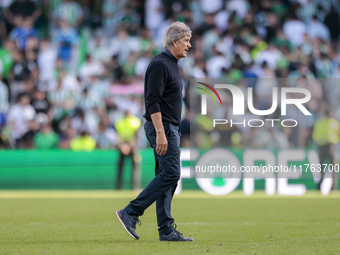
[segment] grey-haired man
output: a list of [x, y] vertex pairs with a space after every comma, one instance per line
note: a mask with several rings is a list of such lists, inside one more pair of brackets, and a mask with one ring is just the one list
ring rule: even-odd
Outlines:
[[179, 127], [181, 119], [182, 101], [182, 91], [183, 87], [178, 64], [178, 60], [185, 57], [190, 47], [191, 30], [188, 26], [181, 22], [175, 22], [166, 29], [163, 43], [165, 51], [154, 57], [147, 69], [145, 77], [145, 88], [144, 92], [146, 113], [144, 115], [146, 122], [144, 126], [147, 138], [151, 146], [154, 150], [155, 166], [155, 177], [142, 192], [123, 209], [116, 212], [117, 216], [124, 228], [132, 238], [138, 240], [139, 237], [136, 231], [136, 223], [140, 224], [139, 218], [151, 204], [156, 201], [156, 207], [159, 236], [159, 241], [193, 241], [193, 238], [185, 238], [176, 229], [176, 225], [171, 214], [171, 201], [181, 175], [180, 170], [180, 132]]

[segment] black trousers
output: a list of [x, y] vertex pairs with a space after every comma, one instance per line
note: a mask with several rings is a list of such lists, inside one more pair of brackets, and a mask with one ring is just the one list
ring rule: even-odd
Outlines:
[[119, 153], [119, 158], [117, 175], [116, 184], [116, 189], [120, 190], [121, 188], [122, 190], [123, 178], [123, 173], [124, 169], [123, 168], [125, 159], [131, 159], [132, 161], [132, 173], [131, 180], [133, 189], [138, 189], [139, 187], [139, 182], [137, 164], [134, 157], [135, 157], [136, 151], [136, 150], [132, 144], [128, 143], [126, 143], [130, 148], [131, 149], [130, 154], [126, 155], [125, 155], [120, 148]]
[[[334, 156], [335, 152], [335, 145], [333, 144], [324, 144], [326, 145], [319, 146], [319, 157], [321, 166], [324, 164], [328, 163], [329, 164], [335, 164]], [[337, 173], [333, 170], [332, 174], [333, 182], [333, 187], [331, 188], [335, 189], [337, 186], [335, 182], [337, 181], [336, 174]], [[324, 178], [325, 172], [322, 171], [321, 174], [321, 179], [318, 185], [319, 190], [320, 188], [320, 186]]]
[[156, 152], [156, 132], [152, 122], [151, 121], [147, 121], [144, 126], [147, 138], [151, 146], [154, 150], [155, 166], [155, 177], [139, 195], [136, 199], [132, 200], [126, 208], [126, 213], [130, 215], [142, 215], [147, 208], [156, 201], [156, 210], [159, 235], [168, 234], [173, 231], [173, 227], [174, 219], [171, 215], [171, 202], [179, 180], [181, 175], [180, 168], [180, 133], [179, 126], [175, 126], [168, 122], [163, 122], [165, 132], [168, 143], [168, 148], [166, 154], [160, 157]]

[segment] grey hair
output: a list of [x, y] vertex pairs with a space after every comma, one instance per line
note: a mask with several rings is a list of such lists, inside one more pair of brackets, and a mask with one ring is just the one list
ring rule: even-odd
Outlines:
[[182, 38], [186, 36], [190, 36], [191, 39], [191, 36], [192, 32], [190, 29], [186, 24], [182, 22], [177, 21], [173, 23], [166, 29], [163, 41], [163, 45], [165, 49], [168, 49], [172, 47], [174, 41], [178, 41]]

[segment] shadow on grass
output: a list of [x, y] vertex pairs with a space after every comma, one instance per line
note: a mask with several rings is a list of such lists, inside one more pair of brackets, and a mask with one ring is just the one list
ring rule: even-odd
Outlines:
[[81, 243], [88, 244], [92, 244], [90, 243], [97, 244], [111, 244], [118, 243], [122, 244], [124, 243], [129, 244], [150, 243], [162, 243], [157, 240], [135, 240], [131, 239], [131, 240], [127, 239], [125, 240], [121, 239], [117, 239], [97, 240], [93, 240], [86, 239], [82, 240], [48, 240], [44, 241], [30, 240], [2, 240], [0, 241], [0, 245], [9, 244], [57, 244], [55, 245], [62, 244], [83, 244]]
[[53, 245], [53, 244], [57, 245], [64, 244], [87, 244], [85, 245], [94, 244], [143, 244], [150, 243], [154, 244], [159, 243], [159, 244], [190, 243], [194, 243], [192, 242], [161, 242], [157, 239], [152, 240], [148, 239], [142, 240], [133, 240], [131, 237], [131, 240], [127, 239], [109, 239], [109, 238], [106, 240], [89, 239], [77, 240], [47, 240], [43, 241], [31, 240], [4, 240], [0, 241], [0, 245], [9, 244], [30, 244], [28, 245], [37, 244], [48, 244]]

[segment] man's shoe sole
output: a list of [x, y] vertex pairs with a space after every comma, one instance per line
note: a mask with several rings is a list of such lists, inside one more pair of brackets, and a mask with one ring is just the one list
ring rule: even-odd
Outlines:
[[137, 240], [139, 240], [131, 234], [127, 229], [125, 226], [125, 225], [122, 220], [118, 212], [119, 211], [116, 211], [116, 215], [122, 225], [127, 233], [134, 239]]

